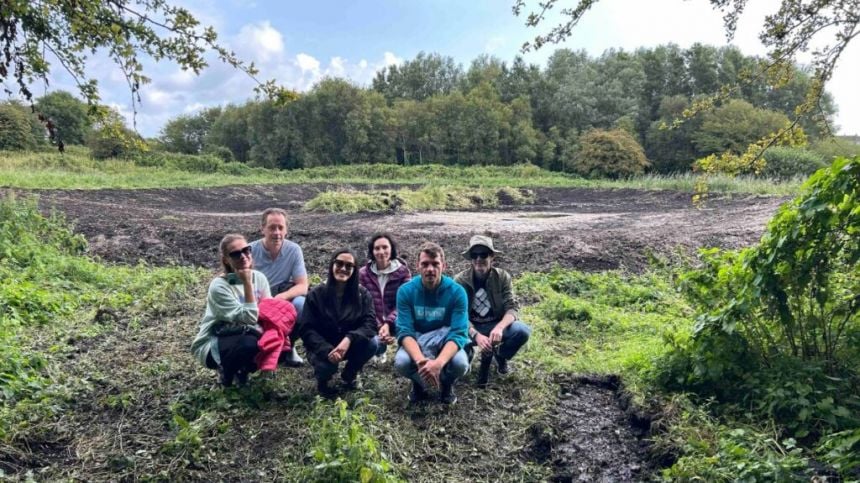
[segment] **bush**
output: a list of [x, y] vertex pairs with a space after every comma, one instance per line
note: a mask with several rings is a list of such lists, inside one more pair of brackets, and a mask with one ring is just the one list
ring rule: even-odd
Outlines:
[[101, 125], [100, 127], [89, 132], [86, 137], [86, 145], [90, 148], [91, 156], [97, 159], [120, 158], [126, 158], [131, 157], [148, 149], [146, 145], [135, 132], [131, 131], [119, 122], [110, 121]]
[[205, 154], [214, 156], [226, 163], [229, 163], [235, 161], [232, 151], [228, 148], [224, 146], [216, 146], [206, 147]]
[[808, 177], [816, 171], [827, 166], [829, 164], [822, 155], [808, 149], [783, 146], [775, 146], [770, 148], [763, 154], [766, 161], [765, 167], [761, 174], [766, 177], [786, 179], [799, 176], [804, 177]]
[[622, 130], [591, 130], [581, 136], [579, 142], [580, 148], [569, 169], [583, 176], [591, 178], [626, 178], [641, 174], [650, 164], [645, 155], [642, 147], [630, 134]]

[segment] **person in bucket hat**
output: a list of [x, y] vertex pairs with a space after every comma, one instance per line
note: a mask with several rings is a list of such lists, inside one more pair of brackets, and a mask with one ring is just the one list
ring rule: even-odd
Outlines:
[[512, 370], [509, 361], [529, 339], [531, 328], [518, 319], [518, 303], [513, 292], [511, 275], [507, 271], [493, 266], [495, 257], [503, 252], [495, 248], [492, 238], [482, 235], [475, 235], [470, 239], [469, 246], [462, 254], [472, 266], [456, 275], [455, 279], [465, 290], [468, 296], [470, 329], [469, 336], [480, 355], [480, 365], [477, 378], [478, 386], [487, 386], [492, 360], [496, 360], [498, 373], [507, 374]]

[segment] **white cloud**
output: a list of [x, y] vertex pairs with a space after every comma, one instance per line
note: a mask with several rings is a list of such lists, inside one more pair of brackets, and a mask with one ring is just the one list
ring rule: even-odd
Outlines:
[[303, 53], [298, 53], [295, 58], [297, 63], [303, 74], [310, 73], [315, 75], [319, 75], [320, 69], [320, 63], [317, 59], [310, 55]]
[[400, 65], [405, 61], [401, 58], [397, 57], [394, 53], [386, 51], [383, 56], [383, 62], [385, 67], [393, 65]]
[[339, 76], [343, 76], [345, 72], [345, 66], [346, 60], [341, 57], [337, 56], [330, 59], [330, 64], [328, 70], [332, 75]]
[[284, 51], [283, 37], [279, 31], [271, 26], [270, 21], [264, 21], [258, 24], [247, 24], [241, 28], [237, 37], [237, 42], [242, 45], [242, 49], [252, 55], [254, 59], [263, 62], [268, 62], [274, 59], [278, 59]]

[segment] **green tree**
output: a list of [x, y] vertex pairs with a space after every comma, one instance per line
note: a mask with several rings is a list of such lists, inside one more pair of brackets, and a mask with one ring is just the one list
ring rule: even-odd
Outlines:
[[0, 150], [25, 150], [32, 149], [44, 142], [45, 134], [44, 129], [30, 110], [19, 103], [13, 101], [0, 103]]
[[55, 142], [62, 142], [66, 144], [83, 144], [86, 136], [92, 124], [88, 111], [87, 105], [66, 91], [54, 91], [43, 96], [36, 101], [36, 111], [51, 122], [49, 130], [53, 130], [52, 136]]
[[256, 102], [250, 102], [240, 106], [229, 105], [224, 108], [221, 114], [213, 123], [204, 142], [205, 146], [222, 146], [228, 148], [236, 160], [246, 163], [249, 159], [251, 147], [250, 138], [250, 122], [255, 108]]
[[409, 99], [421, 101], [435, 95], [450, 93], [457, 89], [463, 76], [462, 68], [450, 57], [444, 57], [437, 53], [429, 54], [420, 52], [415, 59], [405, 62], [401, 65], [392, 65], [378, 72], [372, 83], [372, 88], [383, 95], [390, 103], [395, 99]]
[[129, 157], [140, 152], [147, 150], [147, 146], [137, 134], [126, 127], [123, 117], [116, 111], [112, 109], [107, 109], [106, 114], [102, 116], [87, 135], [86, 144], [90, 149], [92, 157], [99, 159]]
[[164, 149], [168, 151], [187, 154], [201, 154], [204, 150], [206, 141], [215, 122], [220, 118], [222, 111], [220, 107], [213, 107], [193, 115], [183, 115], [169, 121], [162, 130], [159, 138]]
[[779, 112], [756, 108], [746, 101], [734, 99], [719, 107], [703, 114], [701, 125], [697, 131], [692, 134], [692, 140], [699, 154], [705, 156], [710, 154], [727, 152], [740, 153], [745, 151], [749, 145], [775, 131], [779, 130], [789, 124], [789, 120], [787, 116]]

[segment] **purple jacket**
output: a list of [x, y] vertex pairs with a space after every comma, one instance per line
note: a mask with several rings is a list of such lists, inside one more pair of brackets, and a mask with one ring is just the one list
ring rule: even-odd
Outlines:
[[389, 324], [392, 329], [397, 316], [396, 299], [397, 292], [400, 286], [411, 280], [411, 273], [404, 259], [397, 258], [401, 265], [397, 270], [390, 274], [383, 294], [380, 288], [377, 276], [370, 268], [373, 260], [368, 261], [365, 266], [362, 266], [359, 271], [359, 281], [360, 285], [366, 288], [372, 297], [376, 314], [376, 320], [379, 327], [383, 324]]

